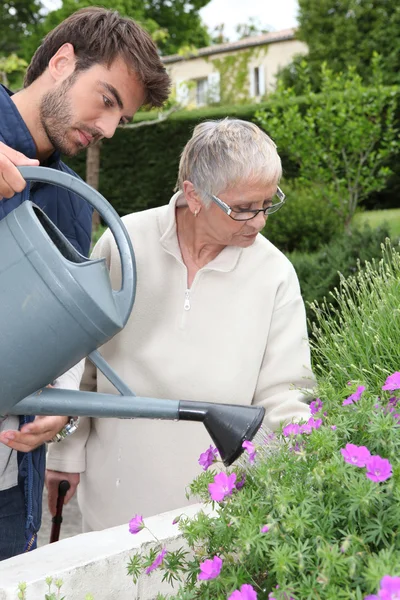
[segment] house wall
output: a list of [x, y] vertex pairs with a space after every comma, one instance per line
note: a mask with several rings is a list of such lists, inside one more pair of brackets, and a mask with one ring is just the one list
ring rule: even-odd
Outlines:
[[[246, 85], [246, 90], [241, 90], [251, 98], [257, 98], [254, 87], [254, 68], [259, 66], [261, 79], [262, 93], [257, 96], [260, 98], [273, 90], [276, 84], [276, 75], [280, 69], [290, 63], [295, 55], [307, 53], [307, 45], [297, 40], [286, 40], [246, 49], [235, 50], [205, 57], [198, 57], [180, 61], [166, 65], [179, 101], [185, 105], [197, 105], [196, 96], [196, 84], [198, 80], [212, 77], [214, 86], [216, 81], [214, 74], [219, 71], [213, 61], [224, 61], [226, 57], [237, 55], [238, 63], [245, 52], [250, 56], [247, 63], [248, 73], [248, 81]], [[222, 80], [224, 75], [222, 72], [220, 88], [230, 83]], [[214, 101], [218, 101], [214, 96]]]

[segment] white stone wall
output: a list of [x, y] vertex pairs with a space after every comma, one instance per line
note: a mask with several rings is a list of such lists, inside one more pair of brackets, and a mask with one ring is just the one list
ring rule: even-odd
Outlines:
[[[30, 553], [0, 562], [0, 600], [17, 600], [17, 584], [24, 581], [27, 585], [26, 600], [43, 600], [47, 589], [45, 582], [46, 577], [61, 578], [64, 583], [62, 590], [65, 600], [84, 600], [86, 594], [92, 594], [95, 600], [154, 600], [159, 592], [164, 594], [173, 591], [166, 583], [161, 582], [162, 572], [159, 568], [149, 575], [143, 575], [135, 586], [126, 571], [128, 560], [134, 553], [147, 551], [149, 544], [154, 544], [154, 538], [146, 529], [135, 535], [129, 533], [128, 524], [98, 532], [83, 534], [42, 547]], [[177, 525], [172, 524], [174, 518], [181, 513], [193, 517], [201, 508], [210, 513], [210, 509], [197, 504], [185, 508], [158, 515], [144, 520], [146, 525], [167, 549], [176, 550], [184, 545]]]

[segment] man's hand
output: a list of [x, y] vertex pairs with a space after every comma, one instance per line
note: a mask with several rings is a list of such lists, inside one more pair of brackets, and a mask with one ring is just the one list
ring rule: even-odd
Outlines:
[[80, 480], [80, 473], [68, 473], [50, 470], [46, 470], [45, 482], [48, 492], [48, 503], [49, 511], [53, 517], [56, 513], [56, 509], [58, 493], [58, 488], [60, 481], [66, 480], [70, 482], [70, 487], [64, 499], [64, 504], [68, 503], [74, 495]]
[[11, 198], [16, 193], [22, 192], [26, 185], [26, 182], [15, 166], [39, 166], [39, 161], [35, 159], [30, 159], [23, 154], [6, 145], [2, 142], [0, 142], [0, 201], [4, 198]]
[[37, 416], [33, 422], [24, 424], [20, 431], [7, 430], [0, 433], [0, 442], [15, 450], [22, 452], [28, 452], [33, 450], [54, 437], [64, 426], [68, 421], [68, 417], [62, 416]]

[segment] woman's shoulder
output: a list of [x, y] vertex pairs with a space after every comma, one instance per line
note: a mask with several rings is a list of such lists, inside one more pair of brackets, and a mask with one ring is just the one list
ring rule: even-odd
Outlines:
[[272, 263], [277, 266], [288, 271], [294, 271], [294, 268], [292, 264], [285, 254], [280, 250], [262, 234], [259, 234], [256, 239], [256, 241], [253, 246], [257, 253], [261, 261], [262, 261], [266, 264], [270, 264]]

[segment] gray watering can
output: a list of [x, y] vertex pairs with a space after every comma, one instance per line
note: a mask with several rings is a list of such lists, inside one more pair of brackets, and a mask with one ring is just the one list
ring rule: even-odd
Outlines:
[[[215, 443], [225, 464], [229, 465], [241, 454], [243, 441], [252, 439], [260, 427], [264, 414], [263, 407], [241, 406], [138, 397], [124, 383], [97, 350], [124, 327], [132, 311], [136, 287], [135, 258], [130, 238], [119, 216], [103, 196], [82, 181], [66, 173], [43, 167], [20, 167], [19, 171], [26, 180], [49, 183], [70, 190], [90, 203], [100, 214], [114, 236], [121, 258], [122, 281], [121, 290], [112, 291], [105, 259], [90, 260], [80, 254], [41, 210], [30, 201], [26, 201], [0, 221], [0, 414], [51, 415], [134, 418], [179, 419], [203, 422]], [[49, 384], [86, 356], [94, 363], [119, 391], [120, 395], [104, 394], [47, 388]]]

